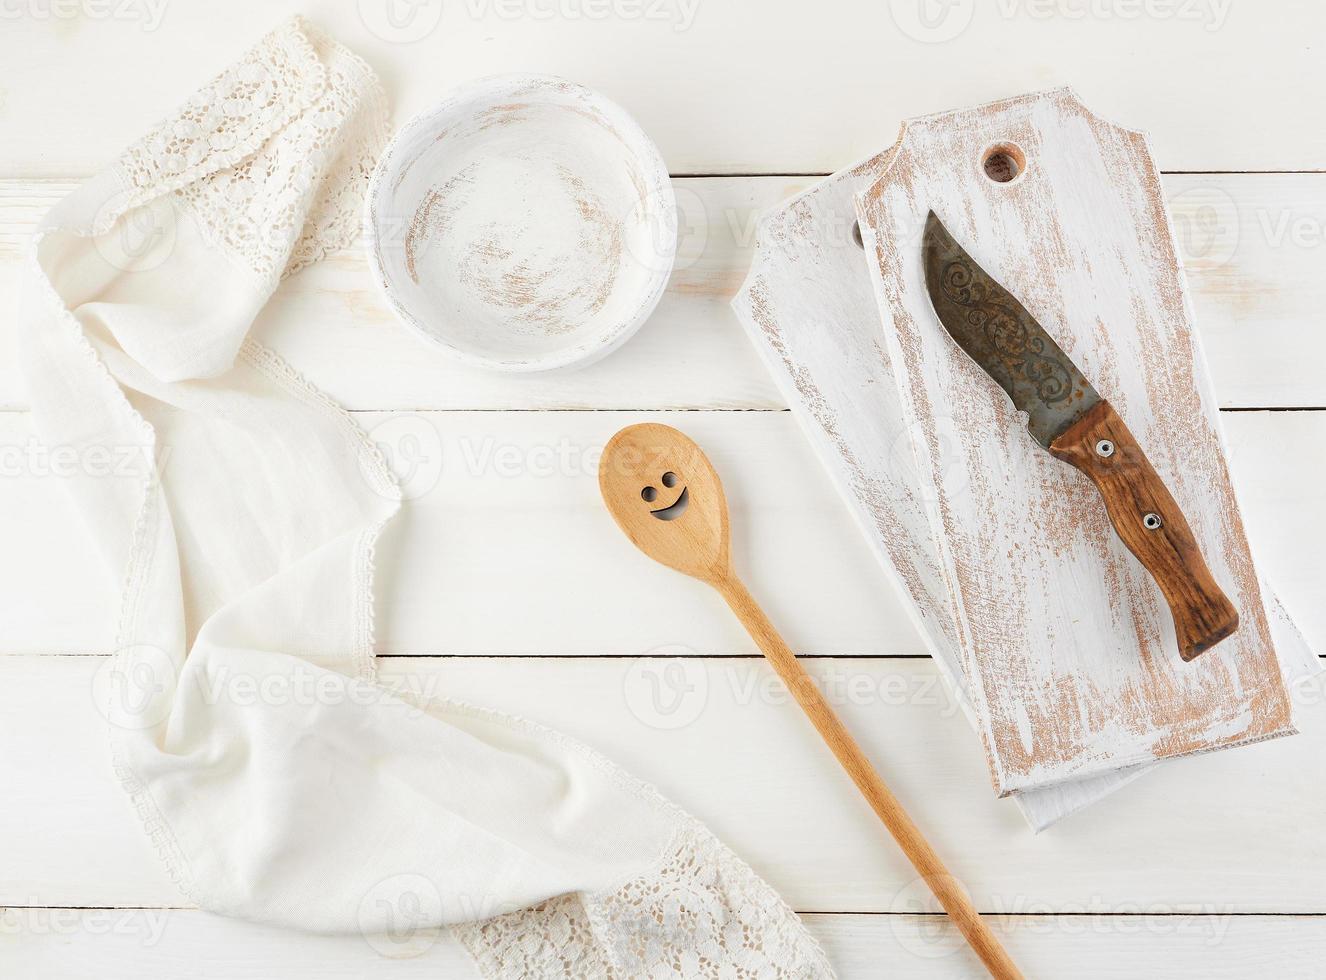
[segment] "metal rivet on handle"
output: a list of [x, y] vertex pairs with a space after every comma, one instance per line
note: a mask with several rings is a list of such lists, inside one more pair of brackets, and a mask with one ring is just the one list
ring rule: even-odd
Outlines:
[[1096, 443], [1095, 448], [1097, 455], [1104, 457], [1112, 456], [1115, 450], [1115, 446], [1113, 442], [1107, 439], [1101, 439]]
[[1155, 530], [1162, 527], [1163, 522], [1160, 516], [1154, 512], [1150, 512], [1143, 516], [1143, 523], [1146, 528], [1150, 530]]

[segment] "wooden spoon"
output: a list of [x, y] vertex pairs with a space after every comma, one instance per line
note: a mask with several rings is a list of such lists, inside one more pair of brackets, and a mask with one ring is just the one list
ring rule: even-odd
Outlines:
[[731, 568], [727, 508], [721, 481], [703, 451], [680, 431], [666, 425], [647, 423], [623, 428], [607, 443], [600, 463], [599, 482], [605, 503], [620, 528], [640, 550], [661, 563], [714, 586], [736, 614], [833, 753], [990, 972], [1001, 980], [1021, 980], [1022, 974], [972, 906], [970, 900], [878, 774], [811, 679]]

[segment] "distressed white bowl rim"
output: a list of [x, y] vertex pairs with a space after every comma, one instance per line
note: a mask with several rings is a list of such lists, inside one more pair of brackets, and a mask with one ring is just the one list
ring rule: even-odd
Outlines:
[[[482, 77], [455, 87], [443, 101], [409, 119], [390, 140], [371, 176], [366, 201], [365, 227], [370, 261], [379, 290], [395, 314], [410, 331], [461, 362], [486, 369], [513, 373], [546, 371], [588, 365], [617, 349], [638, 330], [654, 311], [664, 292], [675, 260], [677, 229], [676, 203], [666, 165], [654, 142], [624, 109], [593, 89], [551, 74], [511, 73]], [[392, 290], [379, 248], [379, 195], [401, 169], [403, 148], [419, 128], [436, 128], [437, 121], [469, 103], [480, 103], [502, 93], [534, 86], [558, 86], [591, 102], [628, 140], [647, 182], [650, 199], [657, 208], [665, 241], [659, 243], [659, 265], [631, 315], [614, 323], [599, 334], [543, 356], [520, 359], [495, 359], [458, 346], [439, 334], [436, 321], [429, 330]]]

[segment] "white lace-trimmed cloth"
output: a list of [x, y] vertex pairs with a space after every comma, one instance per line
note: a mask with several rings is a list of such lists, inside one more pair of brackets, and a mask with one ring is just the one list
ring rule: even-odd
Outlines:
[[67, 481], [110, 575], [124, 586], [116, 650], [101, 678], [116, 771], [176, 883], [199, 906], [225, 914], [323, 932], [389, 932], [406, 910], [412, 926], [450, 926], [486, 977], [821, 977], [831, 974], [821, 951], [777, 895], [696, 821], [587, 748], [529, 722], [377, 684], [373, 659], [373, 546], [400, 503], [395, 484], [372, 443], [348, 415], [245, 335], [279, 279], [356, 238], [367, 175], [384, 136], [385, 104], [366, 65], [296, 20], [275, 31], [107, 170], [54, 207], [34, 240], [22, 326], [34, 421], [43, 440], [89, 459], [133, 453], [138, 471], [92, 467]]

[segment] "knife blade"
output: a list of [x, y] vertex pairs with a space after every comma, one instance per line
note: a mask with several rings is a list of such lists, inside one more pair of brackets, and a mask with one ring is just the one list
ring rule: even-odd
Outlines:
[[953, 237], [932, 210], [928, 215], [921, 245], [926, 287], [939, 322], [952, 339], [1006, 394], [1017, 409], [1026, 413], [1029, 433], [1048, 452], [1078, 469], [1096, 485], [1117, 535], [1155, 580], [1171, 611], [1181, 658], [1188, 662], [1235, 632], [1239, 621], [1237, 610], [1215, 581], [1175, 500], [1118, 413], [1095, 389], [1074, 362], [1015, 297], [981, 267]]

